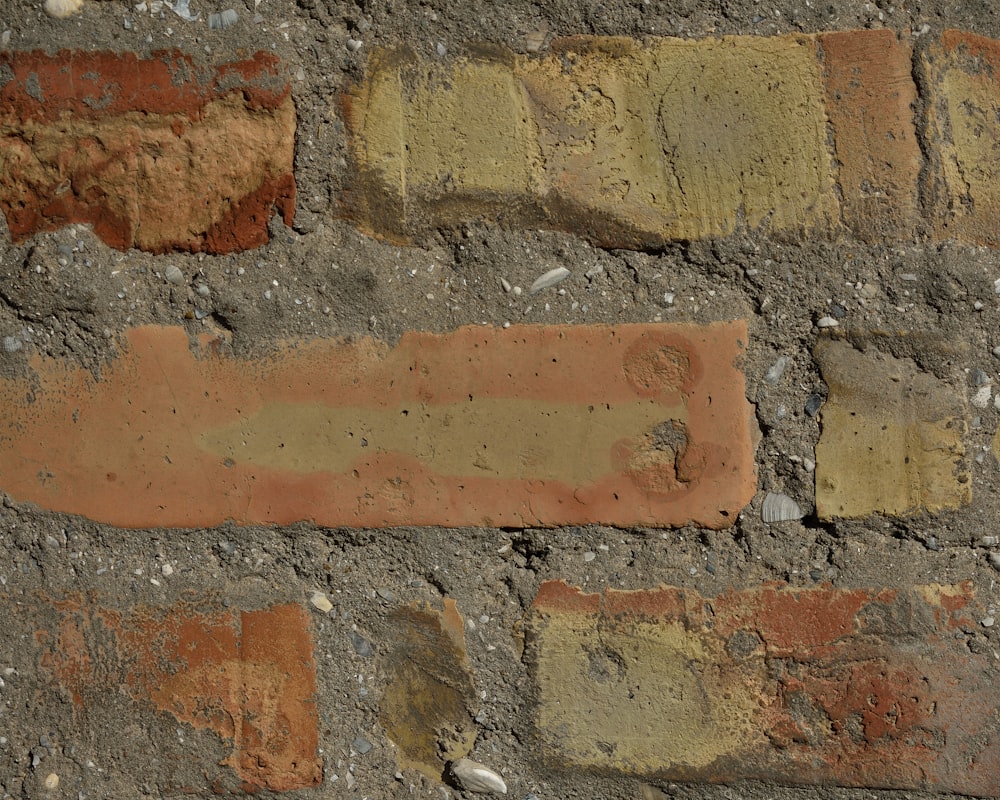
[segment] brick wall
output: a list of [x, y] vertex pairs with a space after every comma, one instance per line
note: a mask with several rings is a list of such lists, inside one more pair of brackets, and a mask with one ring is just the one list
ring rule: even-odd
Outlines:
[[[851, 798], [850, 788], [1000, 797], [999, 650], [993, 631], [996, 568], [994, 347], [1000, 312], [993, 249], [997, 244], [1000, 43], [956, 29], [920, 39], [861, 29], [817, 34], [686, 39], [564, 38], [531, 55], [486, 48], [440, 60], [400, 47], [374, 50], [331, 108], [345, 156], [328, 224], [370, 254], [378, 276], [452, 246], [460, 259], [478, 236], [568, 242], [594, 264], [632, 270], [645, 295], [614, 286], [632, 311], [566, 319], [514, 318], [516, 303], [599, 303], [601, 266], [566, 295], [573, 269], [554, 268], [530, 288], [490, 274], [494, 324], [477, 324], [479, 309], [424, 324], [396, 304], [382, 334], [376, 317], [321, 335], [279, 321], [265, 347], [241, 350], [225, 319], [239, 317], [240, 295], [198, 284], [205, 268], [236, 284], [244, 264], [310, 246], [310, 231], [294, 232], [297, 150], [305, 148], [285, 64], [264, 52], [212, 67], [184, 52], [0, 51], [0, 205], [6, 218], [4, 367], [0, 371], [0, 487], [4, 494], [0, 602], [9, 621], [0, 692], [5, 699], [0, 786], [12, 797], [288, 792], [297, 797], [432, 796], [476, 789], [475, 758], [517, 798], [719, 796], [716, 783], [751, 792], [801, 786]], [[160, 286], [162, 312], [131, 316], [97, 351], [42, 345], [15, 325], [90, 318], [107, 298], [38, 277], [66, 228], [112, 259], [144, 258], [137, 297]], [[713, 287], [700, 301], [654, 270], [679, 255]], [[322, 240], [298, 263], [339, 257]], [[213, 290], [223, 297], [210, 312], [197, 304]], [[797, 307], [801, 284], [820, 305]], [[646, 285], [667, 286], [653, 303]]]

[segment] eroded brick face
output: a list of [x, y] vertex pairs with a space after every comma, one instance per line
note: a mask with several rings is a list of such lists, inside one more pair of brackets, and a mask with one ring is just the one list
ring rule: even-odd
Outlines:
[[56, 623], [36, 632], [40, 667], [68, 693], [81, 713], [94, 714], [109, 694], [125, 690], [146, 713], [157, 711], [170, 714], [178, 721], [215, 732], [231, 746], [231, 754], [222, 762], [233, 770], [247, 789], [264, 788], [280, 791], [316, 786], [322, 779], [322, 764], [317, 751], [316, 671], [308, 620], [303, 609], [296, 605], [281, 605], [254, 611], [235, 612], [219, 607], [213, 611], [186, 602], [167, 607], [139, 607], [123, 612], [104, 606], [90, 598], [73, 597], [55, 602]]
[[229, 519], [242, 523], [286, 523], [307, 518], [326, 525], [553, 525], [588, 522], [729, 527], [756, 490], [753, 425], [738, 361], [747, 338], [745, 322], [704, 325], [528, 326], [499, 329], [467, 327], [446, 335], [408, 333], [392, 350], [376, 340], [321, 340], [284, 347], [267, 360], [243, 361], [224, 355], [220, 341], [203, 338], [194, 348], [181, 328], [149, 327], [130, 330], [125, 348], [98, 377], [58, 361], [34, 357], [28, 378], [0, 380], [0, 399], [9, 412], [0, 423], [0, 486], [17, 499], [123, 526], [209, 526]]
[[651, 778], [721, 782], [750, 779], [795, 784], [824, 784], [993, 794], [1000, 755], [992, 714], [1000, 698], [990, 674], [992, 656], [971, 654], [961, 633], [973, 626], [971, 586], [926, 585], [905, 590], [763, 587], [703, 597], [693, 590], [674, 588], [589, 594], [558, 581], [541, 586], [528, 619], [528, 656], [539, 695], [535, 716], [547, 763], [564, 769], [592, 768]]
[[37, 52], [0, 54], [0, 203], [15, 241], [73, 222], [89, 223], [106, 244], [121, 249], [135, 247], [156, 252], [183, 250], [223, 253], [259, 246], [268, 240], [267, 222], [275, 208], [289, 225], [294, 215], [295, 184], [293, 174], [295, 111], [279, 59], [267, 54], [209, 69], [178, 51], [162, 51], [145, 60], [131, 53], [61, 51], [53, 55]]

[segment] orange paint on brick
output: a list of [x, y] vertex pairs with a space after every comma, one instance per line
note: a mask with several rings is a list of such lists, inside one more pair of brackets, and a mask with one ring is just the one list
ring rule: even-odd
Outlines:
[[692, 589], [667, 588], [588, 594], [561, 583], [544, 583], [526, 620], [526, 652], [538, 692], [536, 720], [544, 757], [550, 766], [618, 771], [648, 779], [723, 782], [753, 780], [992, 795], [1000, 764], [1000, 742], [993, 734], [1000, 695], [993, 677], [992, 654], [976, 654], [956, 632], [974, 626], [972, 584], [885, 589], [790, 588], [775, 584], [703, 598]]
[[78, 598], [54, 603], [59, 615], [55, 630], [40, 630], [35, 636], [42, 649], [40, 663], [68, 691], [81, 709], [101, 704], [104, 693], [122, 688], [140, 704], [147, 704], [197, 728], [209, 729], [233, 743], [233, 753], [225, 761], [248, 787], [281, 791], [316, 786], [323, 777], [318, 752], [315, 666], [306, 612], [295, 604], [236, 614], [224, 609], [208, 613], [184, 602], [168, 608], [138, 607], [124, 614]]
[[258, 246], [268, 241], [267, 221], [275, 208], [290, 225], [294, 212], [293, 164], [295, 113], [283, 67], [275, 56], [263, 53], [236, 63], [207, 68], [177, 50], [158, 52], [144, 60], [131, 53], [64, 51], [51, 55], [39, 51], [0, 53], [0, 134], [5, 140], [0, 155], [0, 204], [15, 242], [73, 221], [92, 224], [97, 235], [114, 248], [138, 247], [155, 252], [177, 249], [221, 253]]
[[888, 30], [828, 32], [818, 36], [823, 58], [827, 112], [833, 130], [844, 221], [863, 240], [881, 242], [887, 237], [902, 238], [915, 228], [918, 212], [918, 181], [922, 159], [916, 135], [913, 107], [918, 97], [912, 76], [912, 48]]
[[593, 522], [728, 527], [755, 492], [751, 411], [737, 364], [746, 342], [745, 322], [701, 326], [655, 325], [516, 327], [505, 330], [471, 326], [445, 335], [407, 333], [393, 349], [368, 338], [351, 342], [321, 340], [284, 347], [273, 357], [247, 362], [224, 356], [206, 339], [192, 349], [182, 329], [149, 327], [129, 331], [127, 347], [103, 369], [101, 379], [59, 361], [32, 358], [30, 378], [0, 380], [0, 401], [8, 412], [0, 422], [0, 484], [13, 498], [123, 526], [202, 526], [223, 522], [284, 524], [307, 518], [326, 525], [383, 526], [402, 524], [479, 525], [552, 525]]

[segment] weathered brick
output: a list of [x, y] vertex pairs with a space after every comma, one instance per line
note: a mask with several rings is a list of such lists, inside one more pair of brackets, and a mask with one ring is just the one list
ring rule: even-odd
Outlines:
[[821, 413], [822, 433], [816, 448], [816, 507], [820, 518], [861, 517], [876, 513], [903, 514], [924, 509], [933, 511], [958, 507], [971, 501], [971, 478], [965, 458], [966, 407], [964, 394], [934, 376], [919, 370], [911, 360], [895, 358], [872, 348], [862, 353], [843, 340], [821, 339], [813, 350], [830, 393]]
[[839, 215], [827, 145], [822, 85], [815, 40], [804, 35], [699, 40], [662, 39], [646, 46], [625, 38], [584, 37], [554, 42], [555, 55], [537, 59], [490, 51], [443, 67], [398, 51], [378, 54], [369, 61], [368, 78], [345, 99], [357, 172], [344, 204], [345, 213], [371, 230], [398, 239], [484, 215], [517, 224], [545, 224], [585, 234], [598, 243], [613, 246], [652, 246], [666, 241], [728, 234], [738, 226], [768, 224], [773, 231], [829, 230]]
[[770, 585], [704, 598], [694, 590], [666, 587], [645, 591], [608, 590], [603, 594], [588, 594], [559, 582], [543, 583], [527, 620], [527, 652], [538, 694], [536, 720], [543, 756], [549, 766], [617, 771], [646, 778], [724, 782], [749, 779], [786, 783], [918, 789], [985, 795], [994, 794], [1000, 757], [994, 710], [1000, 703], [992, 655], [970, 653], [963, 630], [976, 625], [971, 615], [975, 597], [970, 585], [931, 585], [900, 589], [799, 589]]
[[922, 161], [914, 120], [914, 105], [917, 99], [916, 87], [912, 77], [912, 48], [890, 31], [884, 30], [834, 32], [820, 35], [826, 91], [826, 108], [833, 131], [844, 222], [862, 239], [876, 243], [889, 238], [905, 238], [907, 233], [914, 230], [918, 216], [918, 181]]
[[72, 597], [54, 603], [58, 613], [54, 626], [37, 630], [41, 668], [69, 692], [75, 705], [87, 714], [106, 701], [107, 694], [125, 690], [140, 707], [165, 712], [196, 728], [211, 730], [232, 743], [232, 754], [223, 762], [233, 770], [247, 789], [264, 788], [280, 791], [315, 786], [322, 780], [322, 766], [317, 749], [316, 675], [307, 615], [298, 605], [285, 605], [253, 611], [206, 610], [203, 604], [180, 603], [169, 607], [138, 607], [125, 612], [102, 606], [90, 598]]
[[107, 244], [122, 249], [136, 247], [156, 252], [175, 249], [221, 253], [262, 245], [268, 240], [267, 223], [275, 206], [289, 225], [295, 210], [293, 169], [295, 112], [287, 80], [276, 57], [259, 52], [254, 58], [207, 69], [179, 51], [160, 52], [145, 60], [131, 53], [63, 51], [54, 55], [38, 52], [0, 52], [0, 203], [15, 241], [72, 222], [90, 223]]
[[929, 183], [933, 189], [934, 205], [930, 208], [939, 236], [970, 240], [993, 246], [1000, 244], [996, 221], [1000, 212], [1000, 190], [995, 179], [1000, 167], [1000, 86], [996, 78], [1000, 65], [1000, 42], [967, 32], [946, 29], [938, 43], [932, 45], [922, 54], [922, 65], [927, 79], [927, 125], [932, 169]]
[[32, 356], [28, 378], [0, 380], [0, 486], [15, 499], [124, 526], [203, 526], [231, 519], [241, 523], [285, 523], [308, 518], [327, 525], [551, 525], [593, 522], [728, 527], [755, 492], [752, 421], [738, 362], [747, 340], [743, 321], [708, 325], [518, 326], [506, 330], [472, 326], [444, 335], [408, 332], [394, 349], [371, 339], [294, 343], [261, 360], [243, 361], [222, 355], [222, 343], [204, 337], [192, 348], [182, 328], [148, 327], [129, 330], [125, 349], [103, 369], [100, 379], [57, 360]]
[[454, 601], [446, 598], [440, 610], [423, 603], [400, 607], [390, 616], [391, 634], [385, 665], [388, 678], [379, 707], [379, 717], [386, 734], [398, 749], [397, 760], [401, 769], [414, 768], [433, 779], [440, 780], [445, 771], [446, 763], [468, 755], [476, 739], [476, 727], [470, 710], [475, 702], [474, 689], [466, 655], [463, 620]]

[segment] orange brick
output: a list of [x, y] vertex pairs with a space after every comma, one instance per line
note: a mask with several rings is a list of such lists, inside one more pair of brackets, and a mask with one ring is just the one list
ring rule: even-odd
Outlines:
[[254, 611], [207, 610], [185, 602], [168, 608], [140, 607], [124, 613], [75, 596], [56, 603], [58, 624], [37, 631], [41, 667], [69, 692], [75, 704], [84, 712], [102, 703], [108, 692], [126, 691], [140, 706], [165, 712], [194, 727], [211, 730], [232, 743], [232, 754], [224, 761], [249, 789], [264, 788], [279, 791], [316, 786], [322, 779], [322, 765], [318, 753], [315, 665], [307, 617], [301, 606], [285, 605]]
[[529, 326], [500, 329], [472, 326], [444, 335], [408, 332], [394, 348], [373, 340], [321, 340], [284, 346], [273, 357], [247, 362], [222, 355], [220, 342], [203, 339], [192, 348], [182, 328], [149, 327], [130, 330], [124, 351], [95, 377], [62, 361], [33, 356], [28, 378], [0, 380], [0, 486], [15, 499], [123, 526], [205, 526], [231, 519], [241, 523], [288, 523], [306, 518], [327, 525], [380, 526], [406, 524], [523, 526], [586, 523], [729, 526], [756, 491], [751, 413], [738, 363], [748, 338], [745, 321], [707, 325]]
[[972, 585], [932, 585], [898, 589], [798, 589], [771, 585], [704, 598], [693, 590], [676, 588], [586, 594], [559, 581], [542, 584], [527, 621], [527, 653], [538, 692], [536, 720], [544, 757], [549, 766], [617, 771], [650, 779], [726, 782], [746, 780], [953, 792], [976, 795], [994, 795], [1000, 760], [1000, 742], [995, 734], [995, 710], [1000, 703], [991, 655], [971, 653], [963, 630], [974, 626]]
[[294, 212], [294, 153], [295, 109], [278, 58], [261, 52], [249, 59], [207, 70], [179, 51], [157, 52], [147, 60], [133, 54], [63, 50], [52, 56], [41, 52], [0, 52], [0, 204], [15, 242], [71, 222], [89, 223], [106, 244], [122, 249], [136, 247], [156, 252], [176, 249], [222, 253], [258, 246], [268, 241], [267, 222], [276, 207], [290, 225]]
[[913, 107], [918, 97], [912, 76], [912, 48], [888, 30], [829, 32], [818, 36], [823, 57], [827, 112], [833, 129], [844, 222], [862, 239], [875, 242], [912, 235], [918, 217], [918, 181], [922, 160], [916, 136]]

